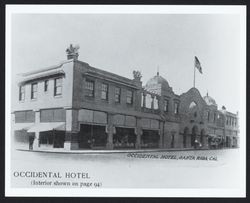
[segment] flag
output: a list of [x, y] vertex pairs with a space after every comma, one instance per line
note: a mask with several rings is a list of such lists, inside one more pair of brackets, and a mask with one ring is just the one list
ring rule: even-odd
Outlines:
[[200, 62], [196, 56], [195, 57], [195, 66], [199, 71], [202, 75], [202, 68]]

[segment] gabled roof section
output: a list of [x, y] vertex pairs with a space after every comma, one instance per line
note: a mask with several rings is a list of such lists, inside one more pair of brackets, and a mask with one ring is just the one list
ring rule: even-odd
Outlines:
[[73, 60], [65, 60], [67, 61], [62, 61], [62, 62], [56, 65], [51, 66], [44, 68], [33, 71], [27, 72], [28, 73], [19, 74], [20, 78], [18, 78], [18, 81], [19, 85], [24, 85], [22, 84], [28, 83], [39, 80], [42, 80], [48, 78], [61, 76], [66, 74], [65, 73], [62, 68], [62, 67], [64, 64], [73, 62]]
[[62, 67], [64, 64], [72, 62], [73, 61], [72, 59], [70, 60], [62, 61], [62, 62], [56, 65], [51, 66], [44, 68], [33, 71], [32, 71], [25, 73], [19, 75], [24, 77], [33, 75], [38, 74], [49, 71], [57, 69]]

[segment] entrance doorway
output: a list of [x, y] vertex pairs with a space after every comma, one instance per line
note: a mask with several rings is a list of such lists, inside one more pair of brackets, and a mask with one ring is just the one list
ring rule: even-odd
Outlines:
[[197, 138], [197, 133], [198, 135], [197, 131], [198, 133], [198, 128], [199, 127], [195, 126], [192, 128], [191, 143], [191, 147], [196, 147], [195, 144], [196, 146], [196, 142], [195, 142]]
[[200, 140], [201, 146], [204, 146], [205, 144], [205, 131], [203, 128], [201, 131]]

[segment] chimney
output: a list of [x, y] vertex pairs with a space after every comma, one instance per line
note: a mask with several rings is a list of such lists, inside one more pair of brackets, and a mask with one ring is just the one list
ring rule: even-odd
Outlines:
[[67, 57], [68, 60], [72, 59], [77, 60], [78, 60], [78, 59], [79, 54], [78, 51], [80, 47], [77, 45], [73, 46], [71, 43], [70, 46], [66, 49]]

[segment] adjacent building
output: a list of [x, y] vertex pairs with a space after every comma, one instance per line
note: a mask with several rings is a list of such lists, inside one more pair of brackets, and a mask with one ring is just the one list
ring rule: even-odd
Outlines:
[[180, 95], [175, 94], [167, 81], [158, 73], [143, 86], [141, 80], [141, 74], [137, 71], [133, 72], [134, 78], [130, 79], [93, 67], [86, 63], [78, 60], [77, 48], [71, 45], [67, 50], [67, 60], [57, 65], [40, 70], [23, 74], [17, 86], [19, 92], [17, 104], [12, 108], [12, 134], [15, 142], [20, 147], [32, 149], [60, 148], [66, 150], [89, 149], [132, 149], [155, 148], [202, 148], [235, 147], [239, 146], [238, 115], [229, 112], [223, 107], [220, 111], [214, 99], [208, 95], [202, 97], [198, 89], [194, 88]]

